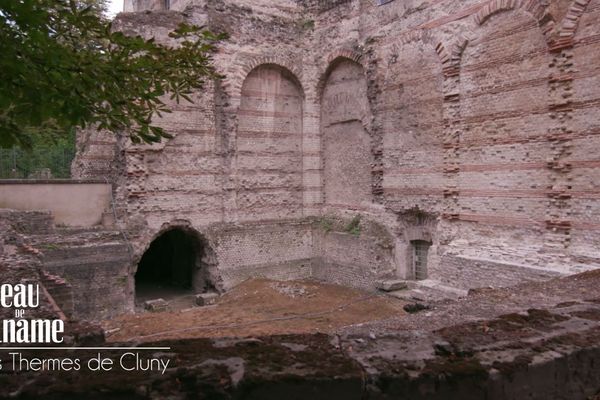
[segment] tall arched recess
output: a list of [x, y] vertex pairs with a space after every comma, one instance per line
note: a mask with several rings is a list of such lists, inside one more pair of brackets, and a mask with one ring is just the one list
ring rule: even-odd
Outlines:
[[241, 218], [247, 220], [286, 218], [302, 216], [302, 123], [304, 98], [302, 89], [296, 77], [285, 68], [272, 64], [265, 64], [256, 68], [249, 73], [242, 86], [240, 108], [238, 114], [238, 127], [236, 149], [237, 179], [237, 195], [238, 211]]
[[572, 193], [570, 216], [572, 220], [573, 229], [571, 240], [572, 265], [587, 264], [596, 265], [600, 264], [600, 222], [598, 218], [600, 214], [600, 117], [600, 64], [597, 59], [600, 51], [600, 0], [591, 0], [579, 22], [579, 27], [574, 39], [575, 44], [571, 54], [575, 72], [569, 75], [573, 79], [569, 88], [573, 94], [571, 118], [566, 122], [566, 129], [571, 133], [572, 139], [569, 157], [565, 160], [572, 168], [570, 185]]
[[329, 69], [322, 94], [321, 123], [323, 165], [324, 201], [326, 205], [343, 207], [360, 205], [371, 200], [372, 176], [371, 171], [372, 157], [370, 137], [364, 126], [364, 122], [368, 113], [367, 85], [364, 71], [361, 65], [351, 60], [344, 58], [336, 59]]
[[474, 31], [475, 37], [465, 49], [461, 63], [460, 92], [461, 133], [460, 143], [459, 204], [461, 238], [470, 241], [470, 248], [465, 250], [469, 255], [520, 265], [527, 256], [530, 264], [538, 263], [545, 246], [544, 223], [548, 213], [547, 189], [551, 182], [546, 160], [552, 153], [552, 144], [548, 139], [549, 130], [554, 124], [549, 113], [548, 83], [550, 58], [545, 38], [537, 20], [522, 8], [493, 14]]

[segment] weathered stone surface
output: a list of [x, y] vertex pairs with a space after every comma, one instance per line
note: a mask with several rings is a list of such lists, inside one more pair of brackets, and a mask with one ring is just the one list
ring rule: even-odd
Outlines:
[[204, 306], [211, 305], [215, 303], [219, 296], [217, 293], [203, 293], [201, 294], [197, 294], [195, 298], [196, 300], [196, 305], [200, 306]]
[[167, 311], [168, 307], [168, 302], [167, 302], [163, 299], [156, 299], [152, 300], [149, 300], [144, 303], [144, 308], [149, 311], [152, 312], [162, 312]]
[[[135, 259], [140, 257], [152, 241], [168, 227], [188, 226], [202, 236], [211, 254], [210, 267], [216, 289], [225, 290], [249, 277], [263, 276], [281, 279], [315, 278], [372, 290], [380, 279], [413, 280], [413, 241], [429, 241], [427, 278], [452, 288], [498, 287], [599, 268], [600, 226], [594, 217], [600, 213], [600, 143], [597, 119], [600, 101], [599, 76], [600, 0], [537, 2], [463, 0], [450, 2], [404, 1], [357, 1], [178, 0], [169, 2], [146, 0], [125, 2], [127, 11], [115, 20], [115, 28], [173, 44], [167, 33], [183, 20], [230, 33], [214, 58], [216, 69], [226, 77], [220, 82], [208, 82], [193, 104], [168, 102], [175, 110], [158, 121], [175, 138], [153, 146], [138, 146], [94, 130], [81, 133], [73, 173], [79, 178], [112, 178], [119, 221], [130, 233]], [[326, 220], [330, 217], [348, 222], [332, 230]], [[344, 229], [358, 213], [361, 217], [360, 228]], [[366, 232], [365, 225], [378, 225], [384, 233]], [[130, 281], [135, 269], [119, 268]], [[122, 310], [131, 309], [131, 299], [122, 302]], [[323, 220], [322, 228], [314, 229], [314, 219]], [[126, 295], [134, 296], [130, 283]]]
[[407, 282], [403, 280], [384, 280], [386, 281], [381, 281], [377, 283], [377, 288], [382, 291], [388, 292], [400, 290], [405, 289], [408, 287]]
[[[279, 399], [283, 396], [299, 399], [450, 399], [473, 400], [484, 398], [497, 399], [555, 399], [586, 400], [599, 392], [600, 378], [594, 367], [600, 360], [600, 307], [598, 302], [584, 302], [547, 309], [534, 309], [490, 319], [453, 325], [449, 320], [445, 328], [434, 330], [417, 330], [366, 336], [353, 334], [334, 337], [320, 334], [241, 339], [196, 339], [143, 344], [171, 347], [170, 351], [147, 355], [171, 361], [165, 372], [125, 372], [118, 368], [99, 374], [82, 369], [77, 380], [65, 385], [66, 373], [56, 371], [8, 373], [0, 375], [0, 398], [56, 398], [84, 393], [90, 398], [110, 398], [125, 393], [135, 393], [142, 398], [184, 398], [190, 396], [209, 399]], [[123, 352], [106, 350], [102, 355], [117, 360]], [[82, 351], [78, 355], [84, 363], [96, 353]], [[10, 362], [4, 371], [12, 372]], [[52, 356], [40, 352], [39, 357]]]
[[[3, 209], [0, 213], [0, 247], [5, 249], [0, 255], [0, 273], [3, 285], [32, 284], [37, 286], [39, 290], [39, 306], [32, 309], [27, 309], [24, 319], [45, 319], [49, 320], [62, 319], [65, 323], [64, 343], [71, 345], [98, 345], [104, 343], [104, 332], [97, 324], [78, 320], [72, 320], [74, 309], [72, 286], [62, 278], [49, 274], [44, 268], [41, 260], [43, 256], [42, 252], [30, 244], [27, 235], [34, 233], [51, 234], [54, 230], [51, 215], [47, 212], [28, 212]], [[0, 320], [15, 319], [15, 307], [0, 307]]]
[[[128, 274], [131, 261], [128, 244], [120, 231], [112, 229], [107, 231], [101, 227], [83, 228], [70, 228], [58, 227], [49, 232], [35, 231], [23, 236], [25, 242], [40, 252], [40, 257], [44, 270], [55, 278], [48, 280], [49, 291], [57, 296], [58, 302], [66, 307], [65, 313], [75, 318], [83, 320], [93, 320], [110, 317], [121, 313], [133, 310], [133, 278]], [[66, 290], [52, 280], [62, 281], [71, 288]]]

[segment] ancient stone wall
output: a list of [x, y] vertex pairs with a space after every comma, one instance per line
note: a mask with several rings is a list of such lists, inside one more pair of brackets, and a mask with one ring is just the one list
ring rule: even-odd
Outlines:
[[573, 18], [580, 18], [578, 31], [570, 28], [569, 32], [573, 32], [573, 48], [564, 50], [555, 58], [559, 72], [553, 85], [558, 95], [564, 96], [567, 107], [571, 108], [563, 119], [560, 132], [562, 139], [556, 146], [561, 146], [561, 160], [567, 168], [563, 173], [557, 191], [565, 193], [568, 215], [564, 216], [565, 220], [572, 219], [572, 228], [569, 249], [573, 262], [597, 262], [600, 243], [600, 228], [598, 215], [600, 215], [600, 154], [598, 150], [600, 145], [600, 120], [598, 116], [600, 111], [600, 66], [598, 60], [600, 49], [600, 0], [591, 0], [583, 13], [584, 2], [571, 9]]
[[[225, 79], [207, 85], [194, 104], [174, 104], [174, 112], [158, 122], [176, 137], [156, 146], [119, 145], [124, 167], [115, 188], [126, 225], [138, 227], [132, 241], [138, 254], [164, 225], [184, 220], [201, 233], [220, 237], [220, 245], [212, 244], [227, 281], [233, 283], [250, 276], [301, 277], [318, 270], [319, 277], [336, 282], [354, 282], [362, 267], [369, 277], [369, 265], [381, 265], [367, 237], [316, 234], [307, 221], [330, 213], [345, 217], [358, 213], [381, 222], [393, 238], [389, 267], [376, 268], [383, 276], [394, 270], [398, 278], [410, 277], [410, 240], [431, 240], [429, 278], [460, 288], [485, 285], [507, 285], [560, 273], [568, 273], [600, 266], [598, 210], [598, 107], [600, 70], [597, 65], [600, 7], [598, 0], [490, 0], [392, 1], [381, 6], [374, 0], [322, 1], [271, 1], [179, 0], [170, 11], [123, 14], [115, 24], [124, 31], [169, 40], [165, 33], [183, 19], [229, 32], [230, 38], [221, 44], [214, 63]], [[79, 161], [99, 153], [110, 155], [109, 146], [101, 152], [91, 139], [81, 147]], [[355, 272], [322, 265], [349, 265], [358, 260]], [[413, 224], [414, 215], [427, 215], [427, 225]]]
[[302, 131], [303, 93], [299, 84], [291, 73], [275, 65], [263, 65], [251, 71], [244, 81], [241, 93], [241, 101], [238, 113], [238, 127], [235, 150], [236, 154], [235, 163], [237, 208], [240, 220], [257, 219], [261, 220], [268, 219], [292, 218], [302, 216]]
[[313, 233], [313, 248], [312, 277], [324, 281], [332, 281], [341, 285], [361, 288], [369, 290], [374, 288], [378, 282], [384, 279], [395, 279], [398, 275], [398, 264], [394, 252], [395, 239], [385, 227], [375, 222], [360, 218], [358, 213], [353, 217], [336, 217], [332, 214], [327, 214], [315, 221]]
[[371, 201], [372, 193], [371, 170], [372, 166], [371, 139], [364, 126], [369, 123], [370, 114], [367, 99], [367, 90], [366, 79], [362, 65], [346, 58], [339, 58], [332, 63], [325, 84], [321, 102], [321, 128], [324, 192], [324, 203], [328, 206], [339, 206], [344, 207], [360, 205]]
[[224, 289], [228, 289], [245, 280], [255, 277], [263, 277], [284, 280], [309, 278], [312, 274], [313, 242], [312, 227], [310, 222], [294, 220], [283, 220], [277, 223], [252, 223], [241, 226], [233, 226], [213, 227], [209, 239], [214, 245], [214, 250], [217, 255], [217, 261], [219, 277], [222, 281]]

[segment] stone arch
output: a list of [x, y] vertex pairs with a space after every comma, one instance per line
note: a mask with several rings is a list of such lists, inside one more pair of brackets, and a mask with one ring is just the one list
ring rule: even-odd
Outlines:
[[382, 131], [382, 159], [383, 181], [382, 188], [384, 200], [387, 207], [396, 212], [408, 209], [418, 205], [429, 211], [438, 211], [442, 201], [442, 172], [444, 160], [443, 140], [444, 126], [443, 115], [444, 85], [442, 67], [434, 45], [436, 41], [431, 32], [425, 31], [421, 35], [407, 36], [395, 45], [396, 49], [382, 73], [381, 94], [379, 95], [378, 114]]
[[222, 291], [222, 283], [217, 268], [217, 260], [216, 255], [207, 238], [195, 229], [186, 221], [174, 221], [174, 222], [166, 224], [146, 241], [142, 251], [138, 254], [131, 272], [135, 286], [134, 291], [137, 300], [151, 299], [156, 291], [161, 292], [157, 297], [182, 294], [187, 292], [194, 294], [210, 291]]
[[528, 13], [535, 19], [545, 38], [548, 44], [552, 37], [552, 31], [556, 23], [553, 16], [548, 11], [548, 2], [541, 0], [493, 0], [483, 7], [475, 14], [473, 18], [476, 24], [480, 26], [484, 24], [491, 16], [506, 11], [518, 9], [522, 10]]
[[[517, 262], [514, 249], [521, 247], [526, 236], [531, 252], [544, 247], [542, 226], [547, 214], [548, 202], [545, 191], [550, 182], [550, 174], [546, 167], [546, 158], [552, 151], [547, 136], [549, 128], [554, 125], [549, 114], [548, 80], [550, 75], [549, 33], [554, 21], [546, 11], [546, 3], [534, 1], [492, 1], [473, 18], [478, 28], [468, 33], [468, 45], [464, 47], [456, 61], [460, 67], [457, 82], [456, 100], [458, 117], [454, 127], [458, 137], [453, 150], [458, 156], [455, 164], [447, 171], [455, 177], [455, 187], [446, 194], [456, 200], [449, 219], [460, 219], [460, 236], [485, 238], [478, 245], [484, 248], [494, 242], [506, 247], [501, 250], [506, 262]], [[516, 239], [515, 228], [520, 228], [521, 240]]]
[[266, 56], [254, 57], [239, 63], [235, 73], [229, 82], [224, 86], [230, 86], [234, 98], [239, 98], [241, 95], [242, 87], [248, 76], [254, 70], [264, 65], [272, 65], [287, 71], [294, 78], [302, 92], [304, 97], [305, 87], [301, 80], [302, 76], [302, 72], [299, 67], [299, 63], [285, 57], [264, 55]]
[[572, 46], [574, 39], [579, 27], [579, 22], [581, 19], [591, 1], [592, 0], [573, 0], [568, 10], [559, 27], [556, 37], [551, 46], [554, 51], [564, 47]]
[[362, 59], [362, 54], [352, 50], [348, 49], [338, 49], [328, 55], [326, 62], [326, 66], [325, 70], [320, 73], [319, 78], [317, 82], [316, 88], [316, 92], [318, 100], [321, 101], [326, 82], [329, 76], [338, 63], [344, 60], [352, 61], [362, 66], [363, 70], [367, 70], [365, 66]]
[[[444, 146], [446, 153], [444, 171], [447, 178], [444, 193], [446, 200], [444, 218], [451, 220], [456, 220], [460, 214], [459, 197], [459, 185], [458, 178], [460, 174], [461, 152], [461, 139], [463, 134], [456, 122], [462, 119], [461, 103], [464, 95], [461, 84], [463, 57], [469, 46], [481, 38], [483, 30], [488, 25], [491, 17], [510, 11], [521, 11], [534, 20], [544, 40], [545, 47], [544, 52], [550, 51], [555, 35], [555, 17], [551, 12], [546, 1], [540, 0], [493, 0], [480, 9], [471, 19], [471, 24], [458, 34], [457, 38], [451, 43], [437, 42], [436, 51], [442, 65], [444, 77], [444, 119], [445, 123]], [[545, 93], [538, 100], [546, 97]]]
[[[437, 42], [436, 50], [444, 67], [445, 74], [457, 75], [460, 68], [461, 59], [464, 51], [472, 39], [478, 36], [477, 32], [477, 28], [484, 25], [491, 17], [497, 14], [513, 10], [522, 10], [526, 12], [535, 20], [543, 35], [549, 47], [555, 40], [555, 29], [556, 23], [555, 18], [548, 10], [548, 4], [542, 0], [493, 0], [480, 9], [472, 18], [472, 25], [459, 34], [457, 39], [452, 43]], [[576, 22], [568, 22], [579, 18], [590, 0], [574, 0], [567, 15], [561, 24], [560, 32], [563, 30], [562, 26], [570, 27]], [[583, 2], [587, 3], [585, 5], [577, 4]]]
[[237, 113], [237, 131], [235, 145], [238, 215], [244, 219], [294, 218], [302, 215], [303, 193], [303, 144], [304, 91], [302, 85], [292, 70], [275, 63], [262, 63], [250, 70], [240, 89], [240, 101]]
[[[362, 76], [366, 78], [365, 73], [365, 69], [363, 64], [354, 60], [355, 59], [344, 56], [338, 56], [333, 59], [329, 64], [323, 76], [321, 77], [322, 83], [319, 84], [318, 93], [321, 104], [323, 104], [323, 93], [325, 89], [327, 82], [331, 75], [334, 70], [342, 64], [353, 64], [360, 68]], [[355, 114], [354, 118], [361, 121], [364, 127], [368, 130], [369, 123], [368, 118], [370, 111], [367, 103], [365, 103], [366, 107], [363, 106], [359, 108], [360, 112], [360, 116]], [[366, 91], [364, 94], [366, 95]]]
[[367, 84], [365, 71], [362, 65], [350, 58], [340, 56], [334, 57], [326, 75], [321, 98], [321, 152], [323, 173], [324, 203], [329, 206], [340, 207], [360, 207], [362, 203], [372, 201], [372, 175], [371, 166], [373, 162], [372, 147], [372, 138], [365, 126], [370, 112], [367, 94]]
[[445, 78], [450, 78], [459, 75], [461, 58], [464, 51], [468, 44], [470, 39], [466, 33], [461, 33], [453, 43], [450, 44], [439, 41], [435, 47], [435, 51], [437, 54], [442, 67], [443, 73]]

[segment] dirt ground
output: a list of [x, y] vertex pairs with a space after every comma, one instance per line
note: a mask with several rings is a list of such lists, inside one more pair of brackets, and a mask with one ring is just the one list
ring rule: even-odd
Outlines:
[[387, 296], [340, 286], [307, 281], [280, 282], [264, 279], [253, 279], [245, 282], [220, 297], [215, 305], [203, 307], [195, 307], [173, 312], [155, 313], [144, 313], [120, 316], [102, 323], [107, 333], [107, 342], [140, 342], [173, 339], [205, 337], [242, 337], [297, 333], [332, 333], [344, 327], [401, 316], [405, 314], [402, 308], [406, 302]]

